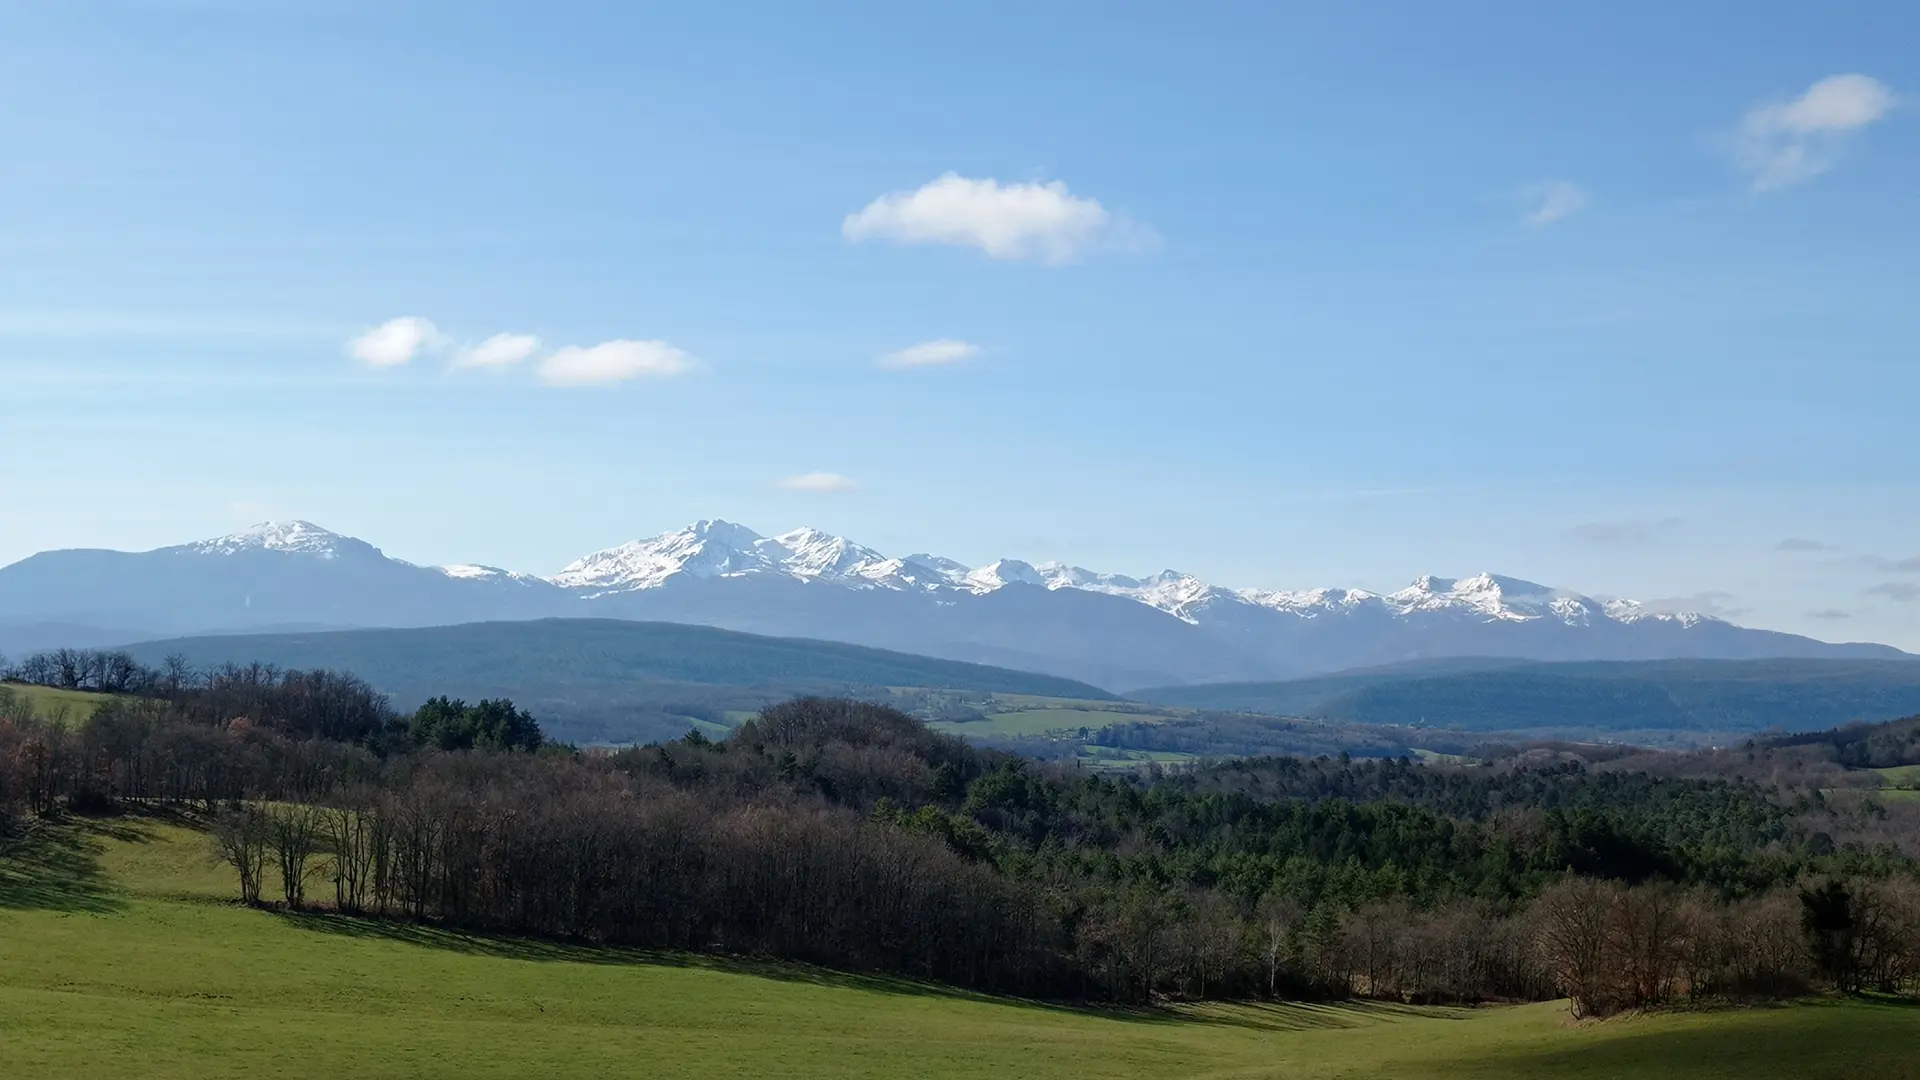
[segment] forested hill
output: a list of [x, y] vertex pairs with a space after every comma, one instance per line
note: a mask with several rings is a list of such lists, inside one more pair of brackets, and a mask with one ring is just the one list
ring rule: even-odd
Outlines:
[[[1920, 988], [1920, 881], [1914, 856], [1918, 805], [1729, 776], [1678, 776], [1545, 758], [1434, 767], [1404, 759], [1254, 758], [1131, 776], [1056, 767], [973, 746], [882, 705], [811, 698], [770, 707], [717, 741], [702, 736], [599, 755], [542, 745], [530, 720], [499, 701], [466, 712], [446, 701], [403, 724], [359, 679], [311, 672], [260, 680], [245, 669], [170, 685], [170, 672], [153, 672], [156, 694], [109, 700], [83, 725], [45, 722], [0, 704], [0, 835], [75, 809], [153, 811], [206, 822], [238, 896], [257, 906], [271, 877], [288, 908], [323, 906], [336, 916], [582, 943], [785, 959], [1028, 996], [1144, 1003], [1162, 999], [1374, 996], [1398, 1002], [1471, 1002], [1571, 996], [1582, 1015], [1712, 1000], [1800, 996], [1815, 988], [1904, 994]], [[1718, 768], [1716, 755], [1656, 755], [1666, 771]]]
[[1533, 663], [1495, 660], [1453, 660], [1364, 670], [1284, 682], [1222, 684], [1157, 688], [1134, 692], [1131, 697], [1163, 705], [1399, 725], [1424, 725], [1476, 731], [1546, 730], [1597, 734], [1657, 731], [1731, 733], [1816, 730], [1861, 721], [1880, 721], [1920, 712], [1920, 660], [1687, 660], [1628, 662]]
[[614, 742], [677, 737], [688, 729], [690, 717], [721, 720], [727, 710], [750, 710], [799, 694], [841, 694], [895, 685], [1106, 700], [1113, 696], [1097, 687], [1064, 678], [825, 641], [770, 637], [681, 624], [589, 619], [551, 619], [408, 629], [382, 629], [170, 639], [134, 645], [127, 650], [143, 663], [157, 666], [168, 654], [184, 655], [195, 667], [258, 663], [290, 668], [351, 671], [387, 695], [407, 710], [438, 693], [468, 698], [508, 697], [533, 710], [559, 737], [589, 741], [604, 733]]

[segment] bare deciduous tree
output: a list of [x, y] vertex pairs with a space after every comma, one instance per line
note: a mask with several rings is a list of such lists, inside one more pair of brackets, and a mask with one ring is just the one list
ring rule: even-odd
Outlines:
[[237, 871], [243, 901], [252, 906], [260, 905], [263, 881], [272, 840], [272, 829], [265, 813], [256, 805], [244, 804], [215, 815], [210, 832], [217, 857]]

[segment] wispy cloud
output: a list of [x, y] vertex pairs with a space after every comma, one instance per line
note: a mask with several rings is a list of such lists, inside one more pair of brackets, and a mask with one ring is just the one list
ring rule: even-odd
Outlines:
[[615, 340], [588, 347], [570, 346], [557, 350], [542, 361], [538, 370], [541, 380], [551, 385], [572, 387], [606, 385], [643, 377], [670, 377], [691, 371], [696, 365], [694, 357], [662, 340]]
[[1737, 164], [1750, 175], [1752, 188], [1757, 192], [1776, 190], [1808, 181], [1835, 168], [1856, 133], [1887, 115], [1895, 107], [1896, 97], [1886, 85], [1864, 74], [1840, 74], [1818, 80], [1796, 99], [1765, 103], [1750, 109], [1729, 141]]
[[858, 486], [855, 480], [843, 475], [829, 472], [811, 472], [784, 478], [778, 482], [778, 486], [787, 490], [822, 493], [853, 491]]
[[843, 236], [851, 242], [882, 239], [908, 244], [944, 244], [977, 248], [995, 259], [1033, 259], [1056, 265], [1071, 262], [1101, 249], [1149, 246], [1156, 239], [1150, 230], [1111, 213], [1096, 199], [1073, 195], [1062, 181], [1002, 184], [993, 178], [973, 179], [949, 172], [917, 189], [884, 194], [842, 221]]
[[454, 356], [452, 366], [456, 368], [485, 368], [499, 370], [519, 364], [527, 360], [539, 350], [541, 343], [537, 336], [525, 334], [498, 333], [475, 345], [462, 350]]
[[1736, 606], [1737, 597], [1725, 591], [1708, 591], [1684, 596], [1668, 597], [1645, 601], [1642, 606], [1648, 610], [1674, 614], [1686, 613], [1706, 615], [1724, 619], [1732, 619], [1748, 613], [1752, 609], [1742, 606]]
[[1899, 559], [1890, 559], [1877, 557], [1871, 558], [1871, 564], [1874, 568], [1883, 572], [1896, 573], [1920, 573], [1920, 556], [1915, 556]]
[[979, 346], [962, 340], [943, 338], [920, 343], [880, 356], [876, 362], [877, 366], [888, 369], [908, 369], [952, 364], [969, 359], [979, 354], [981, 350]]
[[1563, 180], [1556, 180], [1523, 188], [1519, 193], [1520, 200], [1529, 207], [1525, 215], [1525, 223], [1537, 227], [1546, 226], [1570, 217], [1584, 210], [1591, 203], [1588, 194], [1576, 184]]
[[1588, 522], [1574, 526], [1570, 531], [1575, 538], [1591, 544], [1613, 546], [1627, 546], [1651, 544], [1663, 539], [1684, 524], [1684, 520], [1675, 516], [1656, 520], [1636, 519]]
[[1808, 617], [1821, 620], [1832, 621], [1844, 620], [1852, 617], [1852, 613], [1844, 610], [1830, 608], [1808, 612]]
[[1896, 602], [1905, 603], [1920, 601], [1920, 584], [1908, 582], [1886, 582], [1872, 586], [1865, 590], [1867, 595], [1880, 596]]
[[1775, 550], [1785, 552], [1810, 553], [1819, 553], [1833, 550], [1831, 546], [1816, 540], [1800, 538], [1787, 538], [1775, 545]]
[[385, 368], [404, 366], [425, 350], [439, 346], [442, 337], [432, 321], [416, 316], [405, 316], [389, 320], [350, 340], [347, 345], [349, 355], [372, 367]]

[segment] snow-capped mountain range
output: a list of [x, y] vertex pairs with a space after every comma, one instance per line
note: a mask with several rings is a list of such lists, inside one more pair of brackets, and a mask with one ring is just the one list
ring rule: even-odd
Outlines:
[[[1712, 617], [1695, 613], [1654, 611], [1632, 600], [1598, 601], [1575, 593], [1487, 573], [1460, 579], [1424, 576], [1402, 590], [1388, 594], [1326, 588], [1292, 591], [1223, 588], [1171, 569], [1140, 579], [1055, 562], [1036, 564], [1006, 558], [978, 568], [927, 553], [894, 558], [840, 537], [805, 526], [770, 538], [726, 521], [704, 520], [679, 530], [599, 551], [577, 560], [545, 580], [588, 597], [660, 587], [679, 574], [697, 579], [732, 576], [777, 575], [862, 589], [888, 589], [936, 593], [954, 589], [978, 595], [1014, 584], [1077, 590], [1129, 598], [1199, 626], [1210, 604], [1244, 604], [1308, 618], [1349, 615], [1365, 609], [1402, 617], [1451, 611], [1510, 623], [1552, 618], [1572, 625], [1589, 625], [1598, 620], [1629, 622], [1652, 618], [1688, 625]], [[447, 567], [443, 572], [465, 575], [483, 568]]]
[[548, 577], [471, 564], [425, 567], [387, 557], [371, 544], [301, 521], [267, 523], [229, 536], [141, 553], [85, 550], [46, 552], [0, 570], [0, 627], [62, 626], [130, 628], [152, 635], [281, 628], [435, 625], [469, 621], [570, 616], [654, 619], [852, 642], [1060, 674], [1119, 689], [1158, 683], [1271, 679], [1421, 658], [1470, 655], [1557, 659], [1655, 659], [1672, 657], [1905, 656], [1887, 646], [1831, 643], [1737, 626], [1709, 615], [1659, 610], [1486, 573], [1464, 578], [1423, 577], [1396, 593], [1335, 589], [1276, 591], [1225, 588], [1170, 569], [1141, 578], [1005, 559], [977, 568], [926, 553], [895, 557], [810, 527], [768, 537], [735, 523], [706, 519], [679, 530], [593, 552]]

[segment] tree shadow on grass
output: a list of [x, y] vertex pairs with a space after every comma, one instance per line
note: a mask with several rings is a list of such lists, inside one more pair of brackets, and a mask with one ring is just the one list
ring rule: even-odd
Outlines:
[[[1545, 1078], [1561, 1076], [1656, 1076], [1678, 1080], [1727, 1080], [1750, 1077], [1794, 1076], [1797, 1080], [1857, 1080], [1864, 1077], [1920, 1077], [1920, 1062], [1912, 1051], [1920, 1042], [1920, 1011], [1911, 1000], [1883, 998], [1855, 999], [1833, 998], [1689, 1012], [1681, 1024], [1654, 1026], [1644, 1017], [1622, 1017], [1593, 1024], [1585, 1030], [1601, 1037], [1499, 1057], [1500, 1074]], [[1464, 1061], [1455, 1061], [1435, 1075], [1475, 1075]]]
[[1464, 1020], [1472, 1015], [1473, 1009], [1462, 1007], [1421, 1006], [1394, 1002], [1354, 999], [1325, 1002], [1284, 1001], [1257, 1001], [1236, 1003], [1228, 1007], [1210, 1003], [1177, 1010], [1177, 1017], [1190, 1022], [1237, 1027], [1260, 1031], [1283, 1032], [1319, 1029], [1348, 1029], [1406, 1020]]
[[392, 942], [498, 959], [614, 966], [646, 966], [704, 970], [813, 985], [903, 995], [977, 1001], [1047, 1010], [1084, 1011], [1067, 1006], [1030, 999], [1002, 997], [961, 988], [891, 975], [838, 971], [800, 962], [713, 954], [698, 954], [481, 933], [414, 921], [349, 915], [315, 909], [293, 912], [276, 909], [273, 914], [301, 930], [360, 940]]
[[138, 830], [118, 823], [69, 818], [34, 822], [25, 834], [0, 845], [0, 909], [23, 910], [45, 910], [106, 915], [123, 909], [126, 901], [110, 886], [98, 862], [104, 846], [101, 838], [144, 839]]
[[1469, 1010], [1432, 1008], [1377, 1002], [1304, 1003], [1300, 1002], [1213, 1003], [1191, 1006], [1121, 1006], [1009, 997], [892, 975], [840, 971], [792, 961], [590, 945], [581, 943], [470, 932], [422, 922], [345, 915], [312, 909], [300, 912], [275, 911], [275, 915], [300, 930], [358, 940], [389, 942], [499, 959], [618, 966], [647, 966], [705, 970], [821, 987], [970, 1002], [1133, 1024], [1217, 1024], [1274, 1032], [1357, 1027], [1386, 1021], [1435, 1017], [1464, 1018]]

